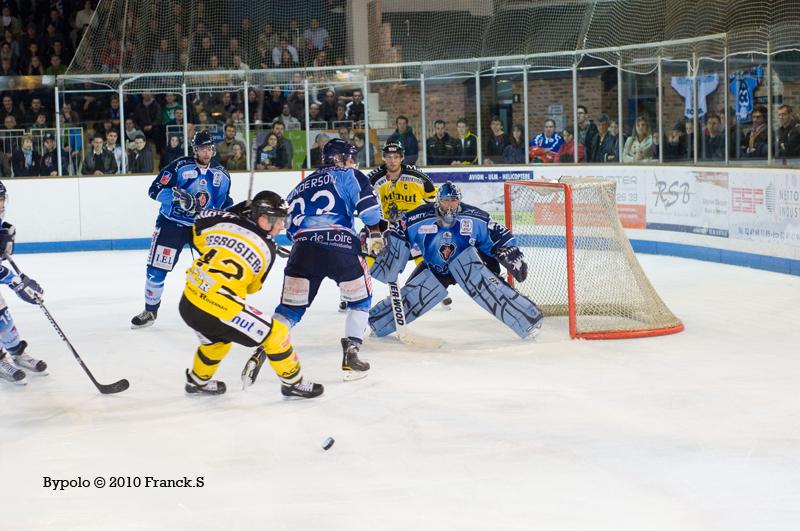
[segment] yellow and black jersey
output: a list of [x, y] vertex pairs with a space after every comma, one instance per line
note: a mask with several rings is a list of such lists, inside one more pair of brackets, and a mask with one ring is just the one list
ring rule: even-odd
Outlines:
[[401, 218], [403, 214], [425, 203], [431, 203], [435, 200], [436, 188], [431, 178], [413, 166], [404, 164], [401, 165], [400, 176], [395, 182], [389, 179], [385, 164], [372, 171], [368, 177], [380, 200], [383, 216], [392, 225], [396, 224]]
[[231, 319], [242, 309], [246, 295], [259, 292], [275, 260], [277, 246], [270, 236], [261, 232], [255, 223], [237, 213], [210, 210], [201, 212], [196, 218], [193, 230], [193, 240], [200, 254], [187, 271], [187, 281], [184, 294], [194, 305], [210, 314], [223, 319]]

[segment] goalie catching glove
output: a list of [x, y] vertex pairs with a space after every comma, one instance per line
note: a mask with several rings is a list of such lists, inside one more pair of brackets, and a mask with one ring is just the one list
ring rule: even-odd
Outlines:
[[21, 299], [28, 303], [35, 304], [42, 302], [44, 292], [40, 285], [34, 280], [23, 274], [22, 275], [14, 277], [10, 283], [10, 287], [14, 290]]
[[527, 277], [528, 266], [524, 260], [524, 256], [518, 247], [512, 246], [514, 247], [503, 247], [497, 250], [495, 254], [498, 261], [504, 266], [517, 282], [523, 282]]
[[180, 208], [189, 213], [194, 213], [196, 209], [195, 197], [189, 192], [179, 188], [176, 187], [172, 188], [173, 196], [173, 203], [177, 203], [180, 207]]

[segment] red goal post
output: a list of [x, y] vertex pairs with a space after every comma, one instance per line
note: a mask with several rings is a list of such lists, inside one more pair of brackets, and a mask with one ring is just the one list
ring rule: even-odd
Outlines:
[[508, 181], [504, 183], [505, 223], [514, 234], [518, 245], [525, 255], [529, 268], [528, 279], [514, 286], [539, 306], [546, 316], [568, 316], [570, 337], [586, 339], [614, 339], [656, 336], [677, 333], [684, 329], [682, 322], [669, 310], [652, 286], [637, 260], [618, 217], [616, 207], [616, 183], [612, 180], [585, 178], [572, 178], [557, 182], [531, 181]]

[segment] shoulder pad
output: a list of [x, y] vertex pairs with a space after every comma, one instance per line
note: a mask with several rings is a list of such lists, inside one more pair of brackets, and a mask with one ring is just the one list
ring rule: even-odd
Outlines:
[[402, 173], [405, 174], [418, 177], [424, 180], [431, 180], [429, 176], [423, 172], [413, 165], [408, 165], [403, 167]]
[[464, 203], [461, 203], [461, 212], [459, 212], [459, 216], [467, 216], [479, 219], [484, 221], [489, 222], [491, 219], [489, 214], [481, 209]]
[[412, 224], [423, 220], [429, 217], [435, 216], [435, 206], [431, 204], [424, 204], [406, 213], [406, 222], [408, 226]]
[[369, 180], [371, 184], [375, 184], [377, 181], [379, 179], [386, 174], [386, 170], [385, 165], [382, 165], [377, 168], [373, 169], [368, 175]]

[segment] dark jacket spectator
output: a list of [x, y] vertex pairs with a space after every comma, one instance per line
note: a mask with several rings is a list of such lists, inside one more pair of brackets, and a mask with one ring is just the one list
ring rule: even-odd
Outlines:
[[8, 156], [0, 149], [0, 177], [5, 178], [9, 178], [13, 176], [11, 165], [9, 161]]
[[403, 162], [406, 164], [415, 164], [418, 158], [419, 152], [418, 142], [411, 128], [408, 124], [408, 119], [403, 116], [399, 116], [396, 120], [397, 129], [386, 141], [394, 140], [398, 141], [402, 144], [405, 153]]
[[486, 149], [484, 153], [484, 163], [500, 163], [503, 159], [503, 153], [509, 142], [509, 136], [503, 131], [503, 127], [499, 117], [493, 116], [490, 123], [491, 134], [486, 142]]
[[184, 150], [180, 143], [180, 136], [176, 134], [170, 134], [169, 141], [161, 156], [159, 164], [162, 168], [177, 159], [184, 156]]
[[155, 99], [151, 93], [145, 92], [142, 97], [142, 101], [136, 108], [134, 115], [134, 119], [136, 123], [141, 129], [147, 139], [152, 140], [159, 148], [163, 143], [163, 137], [160, 126], [162, 122], [162, 110], [160, 105]]
[[515, 125], [512, 129], [512, 133], [508, 143], [503, 152], [503, 162], [507, 164], [525, 164], [525, 149], [524, 132], [521, 126]]
[[753, 126], [750, 131], [742, 137], [741, 148], [741, 156], [748, 158], [767, 158], [768, 150], [768, 145], [766, 121], [767, 109], [763, 106], [757, 106], [752, 113]]
[[594, 157], [590, 161], [596, 163], [619, 162], [619, 147], [618, 136], [614, 135], [609, 128], [610, 120], [606, 114], [601, 114], [598, 118], [597, 124], [598, 132], [596, 143], [596, 147], [592, 156]]
[[796, 157], [800, 156], [800, 125], [794, 116], [792, 108], [787, 105], [782, 105], [778, 110], [778, 117], [781, 127], [778, 128], [776, 136], [776, 154], [778, 158]]
[[134, 148], [129, 152], [128, 163], [128, 172], [132, 174], [142, 173], [151, 174], [154, 172], [154, 160], [152, 151], [150, 147], [146, 142], [145, 137], [139, 134], [134, 141]]
[[428, 165], [450, 165], [453, 160], [454, 144], [454, 139], [444, 129], [446, 125], [444, 121], [438, 120], [434, 123], [434, 135], [427, 139], [427, 161]]
[[38, 175], [40, 156], [33, 148], [32, 138], [28, 135], [24, 135], [20, 143], [20, 147], [14, 150], [12, 154], [12, 166], [15, 177], [34, 176]]
[[[53, 141], [48, 142], [50, 146], [48, 149], [48, 143], [46, 140], [45, 142], [43, 154], [41, 155], [38, 174], [44, 176], [58, 176], [58, 155]], [[61, 154], [63, 168], [66, 172], [69, 161], [68, 155], [66, 151], [62, 149]]]
[[337, 101], [335, 92], [329, 89], [325, 93], [322, 101], [319, 107], [319, 114], [322, 120], [329, 122], [336, 119], [336, 113]]
[[237, 144], [232, 147], [232, 155], [228, 158], [227, 165], [227, 169], [230, 171], [247, 171], [247, 162], [245, 154], [244, 156], [243, 148]]
[[452, 165], [461, 164], [477, 164], [477, 146], [478, 140], [476, 136], [467, 129], [466, 123], [460, 120], [457, 124], [458, 137], [453, 140], [453, 160]]
[[256, 148], [255, 159], [256, 169], [281, 169], [287, 167], [286, 152], [280, 145], [277, 134], [271, 132], [267, 136], [262, 144]]
[[117, 164], [113, 153], [101, 145], [99, 153], [93, 150], [87, 154], [83, 162], [81, 173], [87, 175], [113, 174], [117, 173]]
[[707, 128], [706, 133], [703, 137], [703, 142], [701, 154], [704, 160], [713, 160], [717, 161], [724, 160], [725, 156], [725, 143], [724, 132], [721, 128], [721, 119], [716, 115], [710, 113], [707, 119]]

